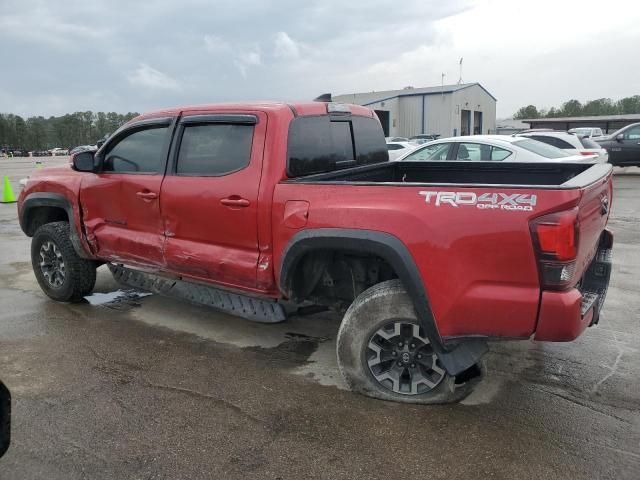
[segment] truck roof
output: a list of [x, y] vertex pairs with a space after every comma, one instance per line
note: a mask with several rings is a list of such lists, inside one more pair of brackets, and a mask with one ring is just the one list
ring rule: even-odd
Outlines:
[[[327, 102], [313, 102], [313, 101], [301, 102], [255, 101], [257, 102], [216, 103], [212, 104], [193, 105], [176, 107], [144, 113], [130, 121], [134, 121], [165, 116], [175, 116], [181, 113], [190, 113], [200, 111], [209, 111], [213, 110], [226, 111], [242, 111], [253, 110], [277, 112], [280, 111], [293, 112], [295, 116], [299, 116], [320, 115], [327, 114]], [[352, 114], [371, 117], [374, 113], [369, 108], [358, 105], [347, 104]]]

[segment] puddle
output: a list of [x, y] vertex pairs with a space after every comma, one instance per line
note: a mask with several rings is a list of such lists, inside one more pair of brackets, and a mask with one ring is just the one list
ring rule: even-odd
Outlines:
[[84, 299], [93, 306], [103, 306], [120, 310], [134, 306], [138, 306], [137, 300], [144, 297], [152, 295], [152, 293], [136, 291], [137, 290], [118, 290], [113, 292], [103, 293], [94, 293], [91, 295], [85, 296]]
[[338, 368], [336, 354], [336, 347], [335, 338], [330, 341], [321, 342], [316, 349], [304, 364], [292, 370], [292, 373], [309, 378], [323, 386], [332, 386], [344, 390], [349, 390], [341, 375]]

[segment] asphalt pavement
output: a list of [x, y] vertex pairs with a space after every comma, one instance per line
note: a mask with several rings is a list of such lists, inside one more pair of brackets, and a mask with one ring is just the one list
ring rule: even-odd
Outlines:
[[[239, 479], [399, 479], [403, 478], [634, 479], [640, 479], [640, 169], [617, 170], [611, 224], [615, 235], [613, 279], [600, 323], [571, 344], [548, 344], [525, 341], [492, 342], [486, 360], [488, 377], [461, 405], [417, 406], [388, 403], [353, 394], [344, 388], [337, 370], [334, 351], [340, 316], [327, 312], [295, 317], [279, 325], [257, 324], [188, 303], [156, 296], [117, 295], [118, 287], [105, 267], [100, 267], [96, 292], [86, 303], [72, 305], [53, 302], [41, 292], [32, 273], [29, 252], [30, 241], [19, 229], [15, 204], [0, 204], [0, 376], [13, 395], [12, 445], [0, 462], [0, 479], [159, 479], [192, 478]], [[20, 179], [29, 175], [38, 159], [0, 159], [0, 175], [9, 175], [17, 194]], [[45, 158], [45, 164], [64, 163], [66, 158]]]

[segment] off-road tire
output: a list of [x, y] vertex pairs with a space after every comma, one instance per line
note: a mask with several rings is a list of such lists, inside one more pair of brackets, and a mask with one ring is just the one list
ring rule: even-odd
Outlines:
[[428, 392], [411, 395], [396, 392], [386, 387], [376, 380], [367, 363], [367, 346], [372, 335], [390, 321], [394, 319], [400, 319], [418, 323], [412, 301], [399, 280], [391, 280], [374, 285], [357, 297], [346, 312], [340, 327], [337, 339], [337, 353], [339, 369], [347, 384], [353, 391], [379, 399], [399, 402], [423, 404], [435, 404], [456, 402], [466, 397], [483, 377], [485, 369], [481, 363], [456, 378], [446, 373], [437, 385]]
[[[92, 293], [96, 280], [96, 263], [91, 260], [84, 259], [78, 256], [71, 242], [69, 223], [64, 221], [44, 224], [37, 229], [32, 239], [31, 248], [31, 254], [32, 266], [38, 283], [45, 294], [56, 301], [67, 302], [80, 302], [84, 296]], [[65, 269], [65, 274], [63, 282], [59, 287], [55, 288], [47, 281], [40, 265], [41, 260], [40, 253], [41, 247], [46, 242], [52, 242], [61, 254]]]

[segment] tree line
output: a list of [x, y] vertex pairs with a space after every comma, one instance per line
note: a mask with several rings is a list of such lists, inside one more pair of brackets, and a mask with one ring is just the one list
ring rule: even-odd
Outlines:
[[560, 107], [552, 107], [548, 110], [544, 109], [538, 109], [535, 105], [530, 105], [520, 108], [514, 115], [513, 119], [538, 118], [571, 117], [626, 114], [640, 114], [640, 95], [634, 95], [636, 96], [626, 97], [614, 102], [609, 98], [602, 98], [588, 101], [583, 104], [580, 101], [573, 99], [563, 103]]
[[97, 112], [87, 111], [46, 118], [42, 116], [35, 116], [25, 119], [18, 115], [10, 114], [0, 114], [0, 147], [6, 147], [24, 149], [28, 151], [51, 149], [55, 147], [70, 148], [80, 145], [95, 144], [95, 142], [112, 133], [123, 124], [139, 114], [132, 111], [126, 114], [120, 114], [113, 112]]

